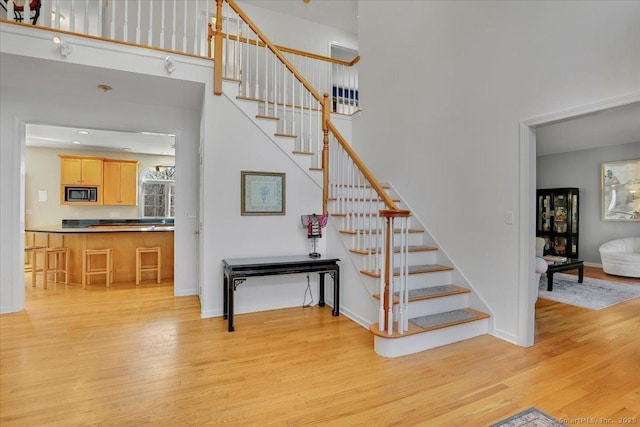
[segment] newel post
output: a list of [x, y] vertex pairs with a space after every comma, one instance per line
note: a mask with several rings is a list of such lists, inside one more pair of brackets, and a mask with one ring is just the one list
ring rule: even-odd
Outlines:
[[223, 47], [222, 26], [222, 6], [223, 0], [216, 0], [216, 18], [214, 38], [214, 95], [222, 95], [222, 78], [223, 70], [222, 61], [223, 55], [222, 51]]
[[323, 179], [323, 215], [327, 215], [328, 211], [327, 206], [329, 195], [329, 132], [328, 123], [330, 119], [329, 98], [329, 94], [325, 93], [323, 94], [322, 109], [323, 141], [322, 159]]
[[[385, 236], [383, 253], [384, 257], [383, 263], [384, 267], [384, 289], [381, 296], [383, 312], [381, 312], [380, 323], [383, 322], [382, 316], [384, 315], [384, 329], [380, 328], [382, 330], [386, 330], [390, 336], [393, 332], [393, 324], [394, 320], [393, 315], [394, 293], [397, 291], [400, 295], [399, 300], [402, 300], [402, 293], [406, 291], [407, 282], [401, 277], [407, 273], [403, 269], [403, 263], [400, 262], [398, 289], [394, 289], [394, 278], [395, 272], [394, 259], [394, 255], [396, 251], [394, 244], [395, 223], [396, 219], [401, 220], [410, 216], [410, 211], [399, 209], [385, 209], [380, 211], [380, 215], [385, 219], [385, 225], [384, 236]], [[400, 255], [407, 250], [407, 242], [401, 238], [399, 249]], [[398, 333], [402, 333], [403, 327], [399, 320], [398, 325]]]

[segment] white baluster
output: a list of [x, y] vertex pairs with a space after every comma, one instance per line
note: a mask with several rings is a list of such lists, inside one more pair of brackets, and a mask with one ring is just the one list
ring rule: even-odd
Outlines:
[[408, 304], [409, 296], [409, 287], [408, 280], [409, 276], [408, 249], [409, 235], [408, 237], [409, 227], [409, 221], [408, 217], [404, 219], [405, 225], [404, 242], [402, 251], [404, 255], [404, 264], [403, 262], [404, 269], [403, 280], [404, 278], [405, 306], [405, 311], [404, 330], [408, 332], [409, 308]]
[[124, 10], [123, 31], [123, 35], [122, 40], [126, 42], [128, 41], [128, 22], [129, 8], [128, 1], [130, 0], [125, 0], [124, 5]]
[[84, 15], [83, 19], [84, 21], [84, 34], [90, 34], [89, 31], [89, 22], [90, 18], [89, 13], [89, 0], [85, 0]]
[[[380, 289], [379, 293], [380, 297], [379, 314], [379, 330], [384, 332], [385, 328], [385, 319], [386, 315], [384, 306], [385, 288], [385, 277], [386, 275], [384, 262], [381, 262], [379, 285]], [[383, 261], [385, 258], [385, 251], [384, 247], [381, 247], [379, 255]]]
[[175, 50], [176, 44], [177, 22], [177, 17], [176, 13], [177, 7], [177, 0], [173, 0], [173, 6], [172, 23], [172, 27], [171, 46], [171, 50]]
[[97, 26], [98, 30], [97, 35], [106, 38], [106, 35], [104, 34], [103, 15], [103, 7], [105, 7], [101, 1], [98, 7], [98, 19]]
[[135, 42], [136, 44], [140, 44], [141, 36], [141, 0], [137, 0], [137, 22], [135, 36]]
[[255, 36], [255, 69], [253, 74], [255, 79], [255, 89], [254, 96], [257, 100], [259, 97], [259, 81], [258, 83], [259, 69], [258, 61], [259, 55], [259, 48], [258, 50], [259, 42], [259, 38], [257, 34]]
[[164, 48], [165, 42], [165, 0], [161, 0], [161, 19], [160, 40], [160, 48]]
[[[69, 31], [74, 32], [75, 32], [75, 19], [76, 21], [75, 14], [75, 2], [72, 0], [70, 4], [69, 29]], [[27, 1], [25, 4], [25, 11], [26, 13], [26, 8], [29, 4], [31, 2]]]
[[183, 32], [182, 49], [185, 53], [187, 50], [187, 28], [188, 30], [187, 23], [187, 14], [188, 16], [187, 10], [188, 2], [185, 1], [183, 4], [184, 4], [183, 17]]
[[[147, 42], [148, 46], [153, 46], [153, 2], [149, 2], [149, 16], [148, 21], [149, 25], [148, 34], [148, 38]], [[196, 19], [196, 27], [198, 23]]]
[[12, 20], [14, 20], [15, 12], [14, 5], [13, 1], [8, 1], [6, 5], [7, 9], [7, 19]]
[[239, 68], [241, 57], [241, 45], [239, 37], [240, 37], [240, 17], [236, 14], [236, 38], [234, 54], [234, 67], [233, 71], [235, 79], [240, 79], [240, 68]]
[[29, 1], [25, 1], [25, 3], [23, 6], [23, 23], [26, 23], [30, 24], [31, 23], [30, 18], [30, 3]]
[[393, 246], [393, 237], [394, 219], [392, 216], [387, 222], [388, 231], [386, 233], [391, 233], [391, 238], [387, 240], [385, 245], [387, 247], [387, 251], [389, 259], [389, 304], [387, 316], [388, 320], [388, 331], [389, 335], [393, 334], [393, 313], [394, 279], [394, 269]]
[[223, 58], [222, 62], [223, 66], [223, 76], [228, 78], [229, 61], [229, 57], [228, 53], [229, 51], [229, 47], [228, 20], [225, 20], [224, 15], [222, 18], [222, 27], [221, 31], [224, 33], [224, 37], [223, 44], [224, 45], [223, 52]]
[[406, 292], [406, 283], [404, 274], [406, 261], [404, 251], [405, 243], [406, 223], [403, 219], [405, 218], [400, 218], [400, 247], [399, 262], [400, 266], [399, 285], [399, 298], [398, 333], [403, 334], [405, 330], [405, 323], [407, 323], [406, 315], [407, 303], [406, 298], [409, 296]]
[[270, 98], [268, 90], [269, 89], [268, 85], [269, 81], [268, 74], [269, 67], [268, 66], [268, 54], [271, 52], [265, 44], [264, 51], [264, 81], [263, 85], [265, 105], [264, 107], [265, 115], [267, 115], [269, 98]]
[[116, 2], [111, 2], [109, 3], [109, 7], [111, 7], [111, 21], [109, 38], [114, 39], [115, 39], [115, 24], [116, 6]]
[[[198, 0], [195, 0], [194, 18], [195, 22], [194, 31], [194, 36], [193, 53], [198, 55], [199, 51], [198, 44], [200, 37], [200, 26], [199, 11]], [[151, 36], [151, 32], [150, 30], [150, 34]]]

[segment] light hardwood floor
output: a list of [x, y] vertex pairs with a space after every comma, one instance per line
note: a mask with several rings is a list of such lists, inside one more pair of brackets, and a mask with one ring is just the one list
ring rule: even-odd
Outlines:
[[637, 425], [640, 411], [640, 297], [597, 312], [544, 300], [537, 301], [536, 346], [524, 349], [487, 335], [414, 355], [388, 360], [373, 353], [373, 335], [344, 316], [333, 318], [329, 308], [295, 308], [236, 316], [236, 332], [228, 333], [222, 318], [201, 319], [197, 297], [174, 297], [172, 284], [116, 285], [110, 289], [95, 284], [85, 291], [75, 286], [58, 285], [56, 289], [26, 288], [26, 311], [0, 316], [0, 426], [152, 425], [156, 426], [257, 425], [291, 426], [308, 425], [363, 426], [413, 425], [436, 426], [486, 426], [533, 406], [571, 426], [596, 424], [591, 421], [609, 419], [617, 426], [623, 417]]

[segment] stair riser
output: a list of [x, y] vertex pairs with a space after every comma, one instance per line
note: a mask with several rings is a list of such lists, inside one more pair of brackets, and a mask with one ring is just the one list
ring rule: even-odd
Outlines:
[[388, 339], [374, 336], [374, 346], [375, 352], [381, 356], [392, 358], [416, 353], [471, 338], [482, 335], [487, 334], [489, 324], [488, 319], [482, 319], [476, 321], [423, 333], [400, 338]]
[[[356, 187], [348, 186], [337, 186], [332, 186], [331, 197], [340, 198], [338, 197], [353, 198], [366, 198], [368, 199], [377, 198], [378, 196], [377, 192], [373, 189], [368, 187], [360, 186]], [[386, 194], [390, 194], [390, 189], [384, 189]]]
[[[409, 265], [432, 264], [436, 264], [436, 251], [422, 251], [420, 252], [409, 252], [407, 259]], [[369, 256], [365, 255], [361, 255], [361, 269], [366, 269], [368, 265], [373, 261], [368, 258], [378, 256], [374, 255]], [[394, 265], [399, 266], [401, 261], [400, 254], [394, 254]]]
[[375, 202], [358, 200], [344, 200], [331, 200], [331, 205], [330, 212], [343, 213], [354, 212], [375, 213], [380, 211], [386, 209], [386, 207], [382, 201]]
[[[379, 218], [375, 216], [372, 217], [361, 213], [354, 213], [353, 215], [341, 216], [335, 216], [335, 219], [340, 221], [341, 229], [348, 230], [360, 230], [374, 228], [382, 228], [385, 224], [384, 218]], [[394, 230], [400, 231], [401, 225], [401, 221], [397, 220], [394, 223]], [[412, 228], [411, 218], [407, 218], [405, 227]]]
[[[451, 279], [452, 273], [451, 271], [438, 271], [436, 272], [417, 274], [410, 274], [408, 277], [408, 289], [411, 290], [434, 286], [453, 284]], [[380, 278], [378, 278], [362, 275], [363, 279], [368, 283], [373, 294], [379, 292], [379, 284]], [[394, 276], [394, 287], [397, 291], [399, 284], [399, 276]]]
[[455, 295], [437, 298], [409, 302], [409, 318], [435, 314], [448, 311], [467, 308], [469, 303], [469, 294], [458, 294], [460, 295]]
[[[348, 247], [355, 249], [361, 249], [374, 248], [379, 246], [381, 241], [384, 242], [382, 235], [365, 235], [365, 234], [357, 236], [355, 235], [344, 235], [351, 238], [351, 245]], [[418, 245], [422, 244], [423, 233], [408, 233], [408, 245]], [[394, 243], [397, 247], [400, 242], [400, 236], [394, 236]]]
[[410, 274], [408, 277], [408, 287], [410, 290], [433, 286], [453, 284], [451, 282], [452, 271], [438, 271], [436, 272], [425, 273], [419, 274]]

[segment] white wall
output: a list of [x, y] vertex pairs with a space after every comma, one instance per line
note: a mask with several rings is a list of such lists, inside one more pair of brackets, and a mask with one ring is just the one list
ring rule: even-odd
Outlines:
[[640, 142], [605, 147], [537, 157], [537, 188], [576, 187], [580, 189], [579, 223], [579, 257], [586, 262], [601, 265], [599, 246], [608, 241], [619, 238], [636, 236], [640, 236], [640, 226], [639, 222], [603, 221], [601, 217], [602, 202], [601, 187], [601, 163], [606, 162], [636, 158], [640, 158]]
[[329, 57], [331, 56], [329, 44], [330, 41], [357, 51], [358, 47], [358, 39], [355, 34], [343, 31], [338, 29], [285, 15], [277, 12], [240, 1], [238, 4], [265, 35], [276, 45], [288, 47]]
[[[206, 187], [204, 205], [204, 259], [202, 265], [202, 274], [207, 279], [201, 297], [202, 312], [205, 317], [222, 315], [223, 276], [222, 259], [231, 258], [305, 254], [310, 252], [310, 244], [300, 220], [300, 215], [322, 211], [322, 194], [319, 186], [258, 128], [225, 96], [217, 97], [205, 98], [205, 112], [210, 119], [205, 123], [204, 180]], [[235, 309], [237, 313], [296, 306], [301, 306], [306, 288], [306, 276], [294, 275], [249, 279], [237, 288]], [[241, 173], [243, 171], [281, 172], [286, 174], [286, 215], [268, 216], [241, 216]], [[317, 275], [313, 273], [311, 280], [316, 303], [318, 299]], [[282, 141], [284, 150], [293, 151], [292, 141]]]
[[388, 2], [359, 1], [360, 95], [366, 110], [354, 125], [354, 146], [380, 180], [390, 179], [414, 208], [417, 215], [490, 306], [495, 316], [495, 334], [514, 342], [519, 340], [518, 309], [520, 271], [519, 248], [531, 242], [520, 240], [520, 228], [529, 224], [505, 225], [505, 211], [512, 211], [516, 219], [520, 217], [520, 171], [519, 122], [532, 118], [640, 91], [640, 2], [477, 2], [397, 1], [393, 3], [394, 22], [402, 22], [402, 38], [389, 36]]

